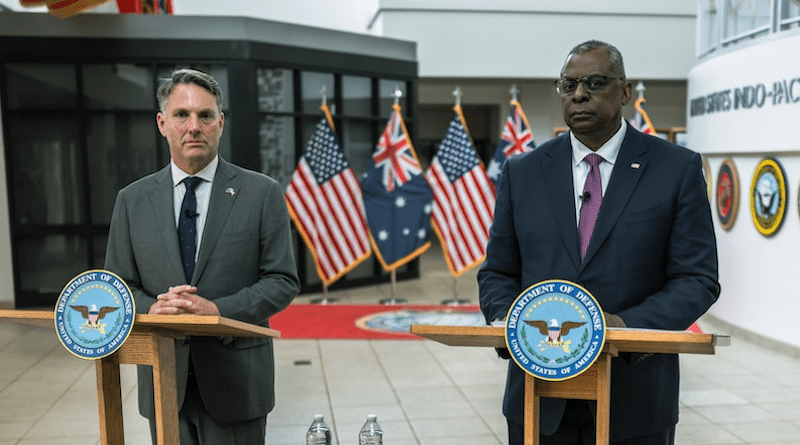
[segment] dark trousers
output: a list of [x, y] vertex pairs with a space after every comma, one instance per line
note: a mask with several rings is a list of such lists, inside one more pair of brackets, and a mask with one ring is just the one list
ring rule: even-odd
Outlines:
[[[589, 401], [579, 400], [568, 400], [562, 420], [556, 433], [551, 436], [540, 435], [540, 445], [595, 445], [595, 422], [594, 410]], [[675, 433], [675, 426], [668, 430], [640, 437], [611, 442], [612, 445], [674, 445]], [[508, 420], [509, 445], [524, 445], [524, 425]]]
[[[190, 377], [184, 402], [179, 413], [179, 432], [181, 445], [216, 445], [220, 444], [241, 445], [264, 445], [266, 433], [266, 417], [258, 418], [241, 422], [227, 423], [218, 422], [211, 417], [207, 411], [202, 400], [194, 378]], [[157, 444], [155, 422], [151, 419], [150, 427], [153, 444]]]

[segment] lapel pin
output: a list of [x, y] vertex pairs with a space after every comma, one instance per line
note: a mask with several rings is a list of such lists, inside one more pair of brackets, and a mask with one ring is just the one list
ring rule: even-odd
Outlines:
[[636, 162], [632, 163], [630, 167], [633, 169], [638, 169], [640, 168], [640, 164]]
[[234, 189], [232, 188], [227, 188], [226, 191], [226, 193], [230, 194], [231, 196], [235, 196], [236, 193]]

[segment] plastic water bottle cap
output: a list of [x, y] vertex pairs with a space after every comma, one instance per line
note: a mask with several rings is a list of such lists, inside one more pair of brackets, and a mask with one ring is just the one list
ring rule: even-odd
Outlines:
[[314, 414], [314, 419], [317, 421], [323, 421], [324, 417], [322, 414], [316, 414], [315, 416]]
[[377, 415], [373, 414], [369, 414], [368, 416], [367, 414], [367, 420], [371, 421], [375, 421], [377, 419]]

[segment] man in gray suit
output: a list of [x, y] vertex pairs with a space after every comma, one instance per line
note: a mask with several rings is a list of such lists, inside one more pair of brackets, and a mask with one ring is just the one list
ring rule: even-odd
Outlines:
[[[181, 69], [161, 84], [157, 94], [160, 110], [156, 118], [159, 130], [168, 142], [171, 159], [170, 165], [125, 187], [118, 194], [111, 221], [105, 267], [123, 278], [132, 289], [138, 313], [217, 315], [267, 327], [269, 318], [288, 306], [300, 290], [288, 216], [280, 184], [265, 175], [230, 164], [217, 155], [225, 120], [221, 110], [222, 97], [218, 83], [209, 75], [192, 69]], [[181, 444], [264, 444], [267, 416], [274, 405], [274, 363], [272, 340], [261, 338], [194, 337], [176, 341], [176, 362]], [[138, 368], [139, 411], [149, 419], [154, 441], [156, 432], [151, 367]]]

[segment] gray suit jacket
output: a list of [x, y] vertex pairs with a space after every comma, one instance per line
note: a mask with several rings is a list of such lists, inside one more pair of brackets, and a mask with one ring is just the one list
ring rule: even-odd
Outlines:
[[[289, 305], [300, 289], [287, 210], [280, 184], [265, 175], [244, 169], [220, 159], [212, 188], [207, 218], [195, 270], [190, 284], [196, 286], [198, 295], [210, 299], [217, 305], [222, 316], [267, 327], [269, 318]], [[168, 287], [185, 283], [178, 242], [174, 212], [171, 173], [169, 166], [136, 181], [119, 191], [112, 216], [106, 255], [105, 267], [125, 280], [133, 292], [138, 313], [147, 313], [158, 294], [166, 292]], [[184, 403], [190, 350], [201, 396], [210, 415], [220, 422], [236, 422], [264, 416], [274, 407], [274, 366], [272, 341], [264, 338], [240, 338], [194, 337], [175, 342], [179, 408]], [[152, 367], [139, 366], [139, 409], [143, 416], [154, 419]]]

